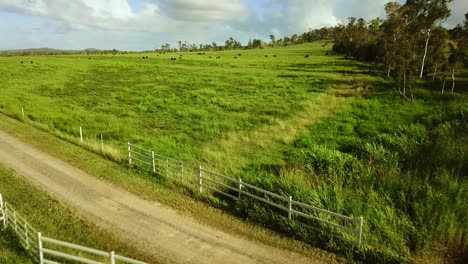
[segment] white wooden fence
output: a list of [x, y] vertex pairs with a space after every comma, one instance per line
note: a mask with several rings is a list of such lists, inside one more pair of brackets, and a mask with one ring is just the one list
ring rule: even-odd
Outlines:
[[[152, 172], [170, 178], [193, 184], [197, 187], [200, 194], [206, 189], [212, 192], [218, 193], [237, 201], [245, 197], [249, 197], [256, 200], [274, 207], [285, 212], [285, 216], [290, 221], [294, 221], [313, 228], [317, 228], [321, 226], [325, 226], [340, 231], [334, 236], [340, 239], [352, 242], [360, 246], [362, 242], [363, 224], [363, 217], [356, 218], [347, 216], [294, 200], [292, 196], [286, 196], [271, 192], [242, 181], [242, 179], [237, 179], [205, 169], [200, 166], [196, 166], [156, 154], [152, 151], [128, 143], [128, 160], [131, 165], [133, 160], [138, 162], [144, 166], [149, 166], [152, 170]], [[137, 152], [141, 158], [134, 159]]]
[[41, 264], [58, 264], [60, 260], [70, 260], [81, 263], [94, 264], [103, 264], [107, 263], [114, 264], [118, 263], [145, 264], [144, 262], [139, 261], [115, 254], [114, 251], [108, 252], [90, 248], [51, 238], [42, 236], [41, 232], [38, 232], [21, 216], [17, 212], [9, 203], [3, 201], [2, 196], [0, 192], [0, 220], [3, 224], [3, 228], [11, 228], [17, 236], [21, 245], [34, 260]]

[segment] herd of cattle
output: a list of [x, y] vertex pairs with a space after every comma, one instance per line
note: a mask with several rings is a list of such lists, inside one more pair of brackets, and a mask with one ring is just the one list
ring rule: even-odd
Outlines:
[[[170, 59], [171, 61], [175, 61], [179, 59], [179, 60], [183, 58], [183, 55], [181, 54], [180, 53], [179, 58], [175, 57], [171, 57]], [[243, 55], [239, 53], [237, 56], [233, 56], [234, 59], [236, 59], [241, 56]], [[310, 56], [311, 55], [307, 54], [303, 57], [305, 58], [309, 58]], [[200, 52], [196, 54], [199, 55], [205, 55], [204, 51], [203, 53]], [[148, 56], [144, 56], [140, 58], [142, 59], [148, 59]], [[215, 57], [217, 59], [221, 59], [221, 57], [220, 55]], [[278, 56], [276, 54], [274, 55], [271, 56], [277, 58]], [[266, 58], [270, 57], [268, 55], [264, 55], [265, 59]], [[209, 59], [213, 58], [213, 56], [208, 56]], [[329, 55], [329, 52], [326, 52], [325, 55]], [[159, 56], [159, 54], [156, 55]], [[165, 54], [164, 52], [163, 54]], [[141, 57], [137, 57], [139, 58]]]
[[[178, 58], [179, 60], [183, 58], [183, 55], [181, 54], [180, 53], [179, 58], [173, 57], [170, 58], [171, 61], [176, 61]], [[149, 59], [149, 57], [147, 56], [144, 56], [140, 57], [137, 58], [141, 59]], [[234, 59], [236, 59], [241, 56], [243, 55], [239, 53], [237, 56], [233, 56]], [[198, 55], [205, 55], [205, 53], [203, 52], [199, 52]], [[303, 57], [305, 58], [309, 58], [309, 54], [307, 54]], [[219, 55], [215, 57], [217, 59], [221, 59], [221, 56]], [[326, 56], [329, 55], [329, 51], [325, 53]], [[158, 56], [161, 54], [166, 54], [164, 53], [160, 53], [156, 55]], [[276, 55], [272, 55], [272, 57], [279, 57]], [[268, 55], [264, 55], [265, 58], [268, 58]], [[212, 56], [208, 56], [209, 59], [213, 58]], [[21, 60], [21, 64], [23, 64], [26, 62], [22, 61]], [[29, 62], [32, 64], [35, 62], [31, 61]], [[91, 56], [87, 59], [91, 60]]]

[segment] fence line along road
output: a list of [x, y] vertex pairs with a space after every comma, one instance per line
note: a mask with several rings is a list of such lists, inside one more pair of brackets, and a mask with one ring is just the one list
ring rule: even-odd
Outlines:
[[57, 259], [70, 260], [81, 263], [98, 264], [110, 263], [115, 264], [117, 260], [121, 263], [138, 264], [146, 264], [143, 262], [139, 261], [115, 254], [114, 251], [108, 252], [86, 247], [63, 241], [43, 236], [41, 232], [36, 231], [9, 203], [3, 201], [2, 195], [0, 192], [0, 220], [3, 224], [3, 228], [11, 228], [19, 239], [20, 244], [32, 258], [40, 264], [58, 264]]
[[[359, 246], [362, 244], [363, 222], [363, 217], [354, 218], [294, 200], [292, 196], [285, 196], [268, 191], [242, 181], [242, 179], [238, 179], [221, 174], [202, 168], [202, 166], [195, 166], [176, 159], [168, 158], [158, 154], [153, 151], [142, 148], [128, 142], [128, 162], [135, 165], [132, 161], [136, 161], [141, 165], [151, 168], [152, 172], [164, 176], [187, 183], [188, 182], [192, 187], [196, 187], [201, 194], [205, 189], [225, 196], [237, 201], [244, 197], [248, 197], [269, 205], [287, 213], [287, 219], [290, 221], [295, 221], [310, 227], [317, 228], [311, 225], [311, 221], [316, 224], [323, 225], [337, 230], [343, 234], [334, 236], [340, 239], [353, 242]], [[142, 158], [134, 158], [137, 155]]]

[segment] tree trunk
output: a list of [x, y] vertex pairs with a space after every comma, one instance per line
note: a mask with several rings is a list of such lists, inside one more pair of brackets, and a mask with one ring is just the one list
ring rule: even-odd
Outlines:
[[403, 77], [403, 95], [406, 99], [406, 72], [404, 72]]
[[454, 92], [455, 84], [455, 80], [454, 76], [455, 70], [454, 71], [455, 67], [453, 65], [452, 70], [452, 75], [451, 73], [452, 82], [452, 86], [451, 90], [452, 94]]
[[409, 86], [410, 89], [411, 101], [414, 101], [414, 97], [413, 92], [412, 85]]
[[390, 77], [391, 67], [389, 63], [387, 73], [387, 78], [389, 78]]
[[447, 74], [444, 74], [443, 83], [441, 92], [443, 95], [445, 86]]
[[426, 40], [424, 54], [423, 56], [421, 69], [420, 74], [420, 78], [424, 77], [423, 76], [424, 66], [427, 53], [428, 45], [429, 40], [431, 35], [431, 31], [429, 28], [427, 35], [428, 33], [428, 36]]
[[435, 78], [437, 73], [438, 64], [437, 60], [436, 62], [433, 75], [432, 81], [435, 82]]
[[408, 97], [406, 95], [406, 71], [403, 75], [403, 86], [401, 90], [399, 86], [399, 92], [401, 97], [408, 101], [409, 101]]

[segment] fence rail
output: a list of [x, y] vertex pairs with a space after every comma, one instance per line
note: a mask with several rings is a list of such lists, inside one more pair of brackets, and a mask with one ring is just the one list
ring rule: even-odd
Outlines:
[[205, 189], [225, 196], [237, 201], [245, 197], [249, 197], [256, 200], [274, 207], [286, 212], [288, 220], [295, 221], [310, 227], [317, 228], [309, 225], [308, 219], [346, 233], [342, 235], [333, 235], [342, 240], [353, 242], [360, 246], [362, 242], [363, 222], [363, 217], [356, 218], [344, 215], [298, 201], [293, 200], [293, 196], [285, 196], [266, 190], [245, 182], [239, 178], [235, 178], [221, 174], [205, 169], [200, 166], [195, 166], [176, 159], [168, 158], [132, 144], [128, 143], [128, 148], [129, 164], [131, 164], [131, 155], [135, 149], [142, 151], [146, 153], [151, 153], [151, 157], [148, 155], [144, 156], [151, 159], [149, 162], [143, 164], [154, 167], [153, 172], [160, 175], [173, 179], [194, 182], [201, 194]]
[[155, 167], [155, 162], [154, 151], [147, 150], [143, 148], [133, 145], [130, 143], [128, 143], [128, 158], [129, 164], [132, 164], [132, 161], [136, 161], [142, 164], [144, 164], [150, 166], [154, 174], [156, 172]]
[[[115, 254], [114, 251], [108, 252], [86, 247], [63, 241], [43, 236], [42, 236], [41, 232], [37, 232], [9, 203], [3, 201], [2, 195], [0, 192], [0, 221], [2, 221], [4, 228], [11, 228], [19, 239], [21, 245], [28, 253], [32, 257], [40, 264], [57, 264], [56, 258], [76, 261], [81, 263], [96, 264], [110, 263], [114, 264], [118, 261], [133, 264], [146, 264], [143, 262], [139, 261]], [[96, 255], [93, 259], [79, 255], [82, 253], [91, 254]], [[57, 249], [58, 247], [66, 248], [67, 252]], [[75, 251], [80, 253], [74, 254], [70, 253], [71, 250]], [[48, 259], [48, 256], [52, 256], [54, 259]]]

